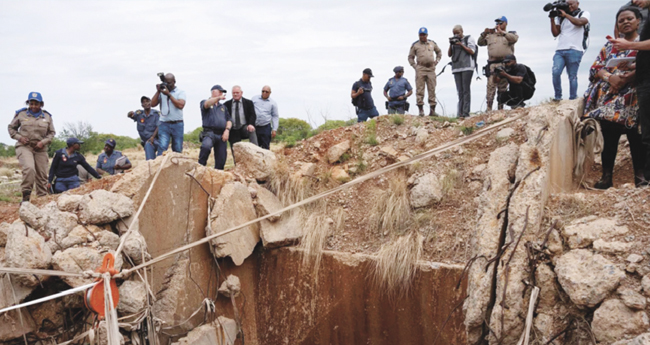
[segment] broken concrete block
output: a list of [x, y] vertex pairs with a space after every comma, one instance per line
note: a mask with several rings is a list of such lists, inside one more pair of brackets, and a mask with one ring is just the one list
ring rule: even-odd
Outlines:
[[47, 222], [48, 218], [47, 214], [44, 214], [38, 207], [31, 203], [21, 203], [19, 211], [19, 215], [21, 220], [27, 224], [32, 228], [36, 230], [42, 230]]
[[609, 242], [601, 239], [598, 239], [593, 242], [593, 247], [595, 251], [603, 253], [614, 254], [619, 254], [628, 252], [632, 247], [634, 243], [628, 243], [616, 241]]
[[[216, 201], [212, 210], [212, 217], [210, 226], [206, 228], [206, 235], [209, 236], [237, 226], [257, 218], [250, 194], [246, 186], [238, 182], [227, 184], [223, 187]], [[251, 255], [260, 238], [258, 224], [253, 224], [244, 228], [214, 239], [211, 241], [216, 257], [223, 257], [230, 256], [235, 264], [239, 266], [243, 263], [244, 259]]]
[[625, 306], [622, 301], [615, 299], [611, 299], [604, 302], [594, 313], [593, 320], [591, 326], [594, 335], [599, 342], [604, 343], [611, 343], [627, 337], [633, 337], [646, 332], [650, 324], [647, 314], [643, 311], [634, 311]]
[[[34, 269], [48, 269], [51, 263], [52, 255], [48, 246], [46, 246], [44, 238], [34, 230], [30, 228], [24, 223], [20, 222], [15, 222], [9, 230], [5, 250], [5, 263], [7, 267]], [[13, 278], [16, 282], [28, 287], [34, 287], [38, 285], [40, 280], [45, 279], [41, 277], [38, 278], [31, 274], [29, 275], [14, 275]]]
[[263, 244], [267, 248], [276, 248], [284, 246], [296, 244], [299, 241], [303, 234], [303, 226], [301, 222], [301, 217], [295, 214], [291, 214], [274, 223], [264, 220], [260, 222], [260, 234]]
[[117, 308], [118, 312], [122, 315], [130, 315], [138, 313], [146, 307], [147, 303], [147, 294], [144, 282], [138, 280], [136, 281], [130, 280], [124, 282], [119, 288], [120, 299]]
[[60, 241], [67, 237], [70, 231], [78, 225], [78, 217], [74, 214], [67, 212], [61, 212], [57, 207], [55, 202], [51, 202], [42, 208], [43, 213], [47, 215], [47, 222], [44, 228], [44, 235], [50, 237], [56, 241]]
[[112, 232], [105, 230], [103, 230], [96, 235], [100, 246], [109, 248], [112, 250], [117, 250], [118, 247], [120, 243], [120, 237], [116, 234]]
[[[264, 187], [258, 186], [257, 189], [257, 202], [255, 208], [257, 211], [257, 216], [260, 217], [273, 213], [282, 209], [284, 206], [280, 200], [271, 192]], [[281, 214], [266, 218], [271, 222], [275, 222], [280, 219], [282, 215]]]
[[74, 213], [78, 211], [79, 205], [84, 195], [61, 194], [57, 201], [57, 206], [61, 211]]
[[[86, 271], [95, 271], [102, 266], [103, 259], [105, 254], [96, 249], [88, 247], [83, 247], [79, 248], [70, 248], [63, 251], [57, 251], [53, 256], [52, 261], [54, 269], [67, 272], [82, 273]], [[95, 278], [69, 277], [60, 277], [63, 281], [72, 287], [79, 287], [93, 282]], [[120, 271], [123, 263], [121, 256], [115, 259], [115, 269]], [[115, 251], [110, 251], [113, 255]]]
[[84, 196], [79, 202], [79, 218], [82, 222], [90, 224], [105, 224], [123, 218], [130, 216], [134, 213], [134, 204], [131, 199], [122, 195], [104, 190], [96, 190]]
[[239, 142], [233, 145], [234, 154], [237, 158], [237, 166], [245, 171], [259, 181], [265, 181], [270, 178], [275, 170], [275, 166], [277, 162], [277, 157], [273, 152], [261, 148], [254, 144], [247, 142]]
[[131, 258], [136, 265], [143, 263], [143, 258], [146, 262], [151, 259], [151, 255], [148, 252], [147, 242], [141, 233], [134, 229], [126, 240], [123, 248], [123, 252]]
[[240, 281], [238, 277], [233, 275], [229, 275], [225, 281], [223, 282], [218, 290], [218, 292], [228, 298], [232, 296], [237, 297], [241, 290], [241, 285]]
[[410, 197], [410, 201], [411, 207], [416, 208], [426, 207], [432, 205], [441, 201], [443, 196], [442, 185], [436, 175], [432, 173], [423, 176], [417, 179], [414, 186], [411, 190]]
[[182, 338], [177, 342], [171, 345], [234, 345], [237, 338], [238, 332], [237, 323], [233, 320], [221, 316], [214, 323], [201, 326], [189, 332], [186, 337]]
[[579, 219], [572, 222], [563, 229], [562, 233], [568, 244], [571, 249], [584, 248], [590, 246], [595, 240], [600, 239], [606, 240], [614, 236], [622, 235], [628, 232], [627, 226], [623, 225], [617, 225], [618, 221], [616, 219], [602, 218], [598, 218], [594, 216], [591, 216]]
[[557, 260], [555, 268], [559, 283], [575, 304], [580, 307], [593, 307], [597, 305], [619, 286], [620, 281], [625, 277], [625, 273], [619, 269], [611, 262], [599, 254], [595, 254], [588, 250], [580, 249], [576, 249], [565, 254]]
[[340, 161], [342, 155], [346, 153], [350, 148], [350, 140], [346, 140], [342, 142], [331, 147], [330, 148], [327, 153], [327, 157], [329, 164], [333, 164], [339, 161]]
[[510, 138], [515, 132], [515, 130], [511, 128], [505, 128], [496, 133], [496, 139], [499, 140], [506, 140]]

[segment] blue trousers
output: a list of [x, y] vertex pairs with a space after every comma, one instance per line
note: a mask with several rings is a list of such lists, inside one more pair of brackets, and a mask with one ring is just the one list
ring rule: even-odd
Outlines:
[[554, 91], [555, 93], [554, 97], [557, 101], [562, 99], [562, 91], [561, 74], [565, 67], [568, 73], [570, 89], [570, 99], [573, 100], [577, 98], [578, 80], [577, 75], [583, 54], [581, 51], [571, 49], [569, 50], [557, 50], [553, 58], [553, 64], [552, 71]]
[[265, 149], [270, 150], [270, 145], [272, 138], [272, 131], [271, 124], [268, 124], [264, 126], [255, 126], [256, 130], [255, 132], [257, 136], [257, 140], [260, 147]]
[[224, 169], [225, 164], [227, 157], [227, 142], [222, 141], [222, 135], [219, 135], [212, 132], [204, 131], [203, 136], [202, 142], [200, 150], [198, 163], [205, 166], [209, 157], [211, 150], [214, 149], [215, 165], [215, 169], [222, 170]]
[[183, 145], [184, 123], [182, 122], [172, 124], [167, 122], [161, 122], [159, 126], [159, 130], [158, 134], [159, 140], [159, 146], [162, 151], [166, 151], [168, 148], [171, 140], [172, 147], [172, 151], [182, 153]]
[[154, 140], [153, 145], [151, 142], [147, 141], [143, 142], [142, 144], [144, 148], [146, 161], [147, 160], [152, 160], [156, 158], [158, 156], [162, 155], [163, 151], [161, 148], [158, 140]]
[[374, 107], [370, 109], [365, 109], [357, 108], [358, 123], [359, 122], [364, 122], [375, 117], [379, 116], [379, 114], [376, 108], [377, 107]]
[[64, 178], [57, 177], [56, 182], [54, 188], [55, 193], [61, 193], [66, 191], [72, 189], [80, 187], [80, 184], [79, 177], [75, 175], [75, 176]]

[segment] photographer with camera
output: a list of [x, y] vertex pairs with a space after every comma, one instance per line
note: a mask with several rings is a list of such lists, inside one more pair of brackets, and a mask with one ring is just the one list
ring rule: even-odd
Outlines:
[[163, 152], [167, 150], [171, 141], [173, 152], [182, 152], [183, 146], [184, 123], [183, 122], [183, 109], [186, 103], [186, 96], [184, 91], [178, 89], [175, 84], [176, 83], [175, 76], [170, 73], [166, 74], [158, 73], [161, 83], [156, 85], [156, 92], [151, 100], [151, 106], [156, 108], [160, 103], [160, 123], [158, 133], [160, 148]]
[[[437, 103], [435, 90], [437, 79], [435, 69], [442, 57], [442, 52], [436, 43], [432, 40], [428, 40], [428, 32], [427, 28], [423, 27], [418, 30], [419, 36], [419, 40], [413, 43], [410, 49], [408, 60], [410, 65], [415, 69], [416, 75], [416, 92], [417, 104], [419, 111], [419, 116], [424, 116], [424, 100], [425, 84], [428, 90], [428, 97], [430, 108], [429, 116], [435, 116], [435, 110]], [[432, 56], [435, 52], [436, 57]]]
[[448, 56], [452, 58], [452, 73], [454, 77], [458, 95], [458, 104], [457, 117], [462, 118], [469, 117], [471, 102], [471, 82], [474, 71], [477, 68], [476, 63], [476, 54], [478, 49], [474, 40], [471, 36], [464, 36], [462, 25], [456, 25], [452, 31], [454, 36], [450, 38], [450, 46], [448, 52]]
[[374, 77], [370, 68], [367, 68], [363, 70], [362, 78], [353, 84], [351, 93], [352, 103], [355, 107], [356, 113], [358, 118], [358, 122], [364, 122], [369, 119], [379, 116], [379, 114], [375, 106], [371, 93], [373, 89], [370, 78]]
[[214, 147], [215, 165], [215, 169], [223, 170], [227, 157], [227, 144], [232, 126], [232, 119], [226, 107], [219, 102], [226, 99], [224, 95], [227, 91], [219, 85], [214, 85], [211, 89], [211, 97], [200, 102], [203, 130], [200, 135], [201, 146], [200, 150], [198, 163], [204, 166], [206, 165], [211, 151]]
[[569, 76], [570, 91], [569, 100], [577, 99], [578, 80], [577, 75], [583, 54], [587, 48], [590, 16], [589, 12], [580, 10], [578, 0], [559, 0], [554, 3], [545, 5], [544, 10], [550, 11], [549, 15], [551, 26], [551, 31], [554, 37], [557, 37], [558, 42], [555, 54], [553, 58], [553, 64], [552, 71], [554, 91], [554, 100], [559, 102], [562, 98], [562, 89], [561, 74], [565, 67]]
[[505, 80], [508, 85], [507, 91], [499, 93], [497, 97], [499, 103], [511, 106], [512, 109], [523, 108], [525, 105], [524, 101], [530, 99], [534, 95], [536, 82], [535, 77], [531, 70], [526, 66], [522, 64], [518, 64], [515, 55], [507, 55], [503, 60], [504, 66], [495, 68], [495, 77], [498, 82]]
[[[487, 46], [488, 54], [488, 64], [484, 68], [484, 73], [487, 78], [487, 90], [486, 103], [488, 112], [493, 110], [493, 103], [496, 92], [505, 92], [507, 88], [507, 82], [502, 79], [501, 82], [497, 82], [493, 74], [494, 69], [503, 65], [503, 58], [507, 55], [514, 54], [514, 46], [518, 39], [518, 34], [514, 31], [507, 31], [508, 20], [504, 15], [502, 17], [495, 19], [496, 26], [493, 28], [486, 28], [481, 34], [477, 42], [479, 46]], [[503, 104], [499, 103], [498, 108], [499, 110], [503, 109]]]
[[403, 77], [404, 71], [404, 67], [398, 66], [393, 69], [395, 76], [389, 79], [384, 88], [384, 95], [387, 99], [387, 106], [388, 114], [405, 114], [408, 108], [407, 98], [411, 96], [413, 92], [412, 87], [406, 78]]

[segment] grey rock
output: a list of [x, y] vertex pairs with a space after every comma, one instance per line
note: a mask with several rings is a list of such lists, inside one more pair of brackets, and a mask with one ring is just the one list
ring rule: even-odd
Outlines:
[[511, 128], [505, 128], [496, 133], [496, 139], [499, 140], [506, 140], [510, 138], [515, 132], [515, 130]]
[[54, 239], [56, 241], [61, 241], [68, 236], [69, 232], [78, 225], [78, 217], [74, 214], [67, 212], [61, 212], [57, 207], [55, 202], [51, 202], [42, 208], [43, 213], [47, 215], [47, 222], [44, 228], [44, 236]]
[[296, 214], [294, 213], [283, 217], [280, 221], [273, 223], [267, 220], [260, 221], [260, 234], [263, 244], [267, 248], [276, 248], [284, 246], [296, 244], [299, 241], [303, 234], [303, 229], [302, 218]]
[[186, 337], [179, 339], [178, 342], [172, 343], [172, 345], [233, 345], [237, 339], [238, 329], [237, 324], [234, 320], [219, 316], [216, 322], [198, 327], [188, 333]]
[[[52, 260], [52, 255], [48, 246], [46, 246], [44, 238], [34, 230], [30, 228], [24, 223], [20, 222], [16, 222], [9, 228], [5, 250], [5, 263], [7, 267], [34, 269], [48, 269]], [[39, 279], [44, 280], [43, 276], [38, 279], [32, 275], [14, 275], [15, 281], [27, 287], [36, 287], [39, 283]]]
[[123, 195], [103, 190], [96, 190], [88, 194], [84, 195], [79, 202], [79, 219], [83, 222], [89, 224], [104, 224], [112, 222], [118, 219], [130, 216], [134, 213], [134, 205], [131, 199]]
[[82, 195], [61, 194], [57, 201], [57, 207], [62, 211], [67, 212], [71, 212], [73, 213], [78, 211], [80, 203], [83, 197]]
[[417, 130], [416, 138], [415, 140], [418, 145], [422, 145], [426, 144], [427, 140], [428, 140], [429, 136], [428, 130], [425, 128], [421, 128]]
[[257, 180], [264, 181], [271, 177], [275, 169], [277, 162], [277, 157], [273, 152], [266, 150], [248, 142], [240, 142], [233, 145], [234, 154], [237, 158], [237, 165], [252, 176]]
[[624, 340], [618, 341], [612, 344], [613, 345], [650, 345], [650, 333], [644, 333], [631, 340]]
[[9, 229], [11, 226], [11, 224], [4, 222], [0, 224], [0, 247], [5, 247], [7, 242], [7, 237]]
[[437, 203], [441, 201], [443, 197], [442, 185], [438, 177], [435, 174], [431, 173], [423, 176], [416, 180], [414, 187], [411, 189], [410, 200], [411, 207], [416, 208], [426, 207]]
[[608, 343], [612, 343], [624, 338], [636, 336], [647, 331], [650, 324], [647, 314], [642, 311], [635, 312], [627, 307], [622, 301], [615, 299], [611, 299], [604, 302], [594, 313], [593, 319], [591, 327], [594, 335], [599, 342]]
[[580, 249], [576, 249], [565, 254], [557, 260], [555, 268], [559, 283], [575, 304], [580, 307], [594, 307], [607, 297], [612, 291], [618, 287], [621, 280], [625, 277], [625, 273], [619, 269], [611, 262], [599, 254], [595, 254], [588, 250]]
[[571, 249], [582, 248], [589, 247], [596, 239], [609, 239], [615, 236], [622, 235], [629, 231], [626, 225], [621, 226], [617, 224], [617, 219], [599, 218], [593, 216], [592, 216], [579, 219], [566, 226], [563, 231], [563, 235]]
[[327, 153], [327, 158], [329, 163], [332, 164], [336, 163], [340, 160], [342, 155], [347, 152], [350, 148], [350, 142], [351, 141], [347, 140], [342, 142], [331, 147], [330, 148]]
[[6, 344], [11, 340], [22, 337], [22, 335], [36, 331], [38, 328], [30, 314], [22, 311], [23, 320], [22, 324], [18, 310], [13, 310], [2, 315], [2, 321], [3, 327], [0, 327], [0, 343]]
[[[86, 271], [95, 271], [102, 266], [103, 259], [105, 254], [96, 249], [88, 247], [84, 247], [80, 248], [70, 248], [63, 251], [57, 251], [54, 255], [52, 259], [54, 269], [67, 272], [82, 273]], [[72, 287], [77, 287], [91, 283], [95, 280], [93, 278], [71, 277], [62, 277], [62, 280]], [[119, 271], [123, 264], [121, 256], [115, 259], [115, 269]], [[115, 254], [112, 250], [111, 254]]]
[[346, 182], [350, 181], [351, 177], [349, 175], [344, 169], [339, 166], [334, 166], [331, 171], [331, 175], [333, 179], [343, 183]]
[[146, 288], [144, 282], [128, 280], [124, 282], [119, 288], [120, 300], [117, 309], [121, 315], [129, 315], [138, 313], [146, 307], [147, 297]]
[[646, 298], [637, 292], [631, 289], [627, 288], [619, 288], [617, 291], [622, 301], [625, 305], [631, 309], [636, 310], [645, 310], [647, 303]]
[[21, 203], [19, 211], [19, 215], [21, 220], [27, 224], [32, 228], [38, 231], [43, 229], [48, 220], [48, 216], [41, 211], [38, 207], [31, 203]]
[[109, 248], [112, 250], [117, 250], [118, 247], [120, 243], [120, 237], [116, 234], [112, 232], [105, 230], [103, 230], [97, 234], [98, 242], [99, 240], [99, 245], [105, 247]]
[[[257, 196], [255, 208], [257, 212], [258, 217], [262, 217], [280, 210], [284, 207], [281, 201], [271, 192], [263, 187], [259, 186], [257, 189]], [[282, 216], [281, 214], [266, 218], [271, 222], [275, 222], [279, 220]]]
[[233, 275], [229, 275], [225, 281], [223, 282], [218, 290], [218, 292], [228, 298], [232, 296], [236, 297], [240, 294], [241, 290], [241, 285], [240, 281], [238, 277]]
[[123, 248], [123, 252], [131, 258], [136, 265], [143, 264], [143, 258], [146, 262], [151, 259], [151, 255], [148, 253], [148, 249], [146, 241], [142, 234], [135, 228], [128, 237], [127, 237]]
[[643, 261], [643, 256], [636, 254], [631, 254], [627, 257], [626, 261], [628, 262], [637, 264]]
[[642, 283], [642, 287], [644, 294], [648, 297], [650, 297], [650, 276], [648, 275], [647, 275], [643, 277], [641, 283]]
[[600, 239], [593, 241], [593, 247], [595, 251], [603, 253], [614, 254], [620, 254], [628, 252], [633, 247], [633, 243], [628, 243], [617, 241], [611, 241], [611, 242]]

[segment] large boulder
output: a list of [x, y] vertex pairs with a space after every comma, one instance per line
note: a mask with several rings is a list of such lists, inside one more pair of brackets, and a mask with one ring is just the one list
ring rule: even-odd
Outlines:
[[622, 235], [628, 232], [627, 226], [623, 225], [617, 225], [618, 221], [615, 219], [603, 218], [598, 218], [594, 216], [587, 217], [576, 220], [567, 225], [562, 232], [565, 239], [571, 249], [581, 248], [585, 248], [593, 244], [593, 242], [599, 239], [608, 239], [618, 235]]
[[49, 238], [53, 239], [55, 242], [60, 241], [67, 237], [70, 231], [78, 225], [78, 218], [75, 214], [67, 212], [61, 212], [58, 208], [55, 202], [51, 202], [43, 207], [41, 211], [47, 216], [47, 222], [44, 228], [44, 235]]
[[618, 341], [612, 344], [613, 345], [650, 345], [650, 333], [644, 333], [631, 340], [624, 340]]
[[413, 208], [418, 208], [430, 206], [441, 201], [443, 197], [443, 192], [442, 185], [439, 178], [434, 173], [429, 173], [417, 179], [414, 186], [411, 190], [410, 197], [410, 203]]
[[[280, 200], [270, 191], [263, 187], [256, 187], [257, 192], [255, 208], [257, 212], [258, 217], [262, 217], [267, 215], [278, 211], [284, 208], [284, 206]], [[282, 215], [280, 214], [266, 218], [271, 222], [275, 222], [279, 220]]]
[[59, 250], [64, 250], [73, 246], [93, 242], [99, 239], [98, 234], [104, 230], [94, 225], [78, 225], [72, 229], [64, 239], [55, 242], [53, 241], [49, 241], [48, 244], [52, 250], [53, 253]]
[[140, 281], [133, 281], [129, 280], [124, 282], [119, 288], [120, 299], [117, 308], [118, 312], [122, 315], [130, 315], [135, 314], [143, 310], [147, 304], [147, 294], [144, 282]]
[[[106, 253], [103, 253], [96, 249], [88, 247], [81, 247], [79, 248], [70, 248], [63, 251], [57, 251], [52, 258], [53, 267], [57, 270], [76, 273], [82, 273], [86, 271], [95, 271], [102, 266], [103, 259]], [[62, 277], [62, 280], [72, 287], [79, 287], [93, 282], [94, 278], [72, 277]], [[115, 269], [120, 271], [123, 263], [121, 256], [115, 259]], [[114, 251], [109, 251], [114, 255]]]
[[31, 203], [25, 202], [20, 205], [19, 213], [20, 219], [34, 229], [39, 230], [43, 229], [48, 220], [48, 216], [41, 211], [38, 207]]
[[273, 152], [261, 148], [254, 144], [247, 142], [239, 142], [233, 145], [234, 154], [237, 158], [237, 166], [240, 167], [251, 175], [256, 179], [260, 181], [265, 181], [270, 178], [275, 170], [275, 166], [277, 162], [277, 157]]
[[83, 198], [83, 195], [61, 194], [57, 200], [57, 205], [60, 210], [66, 212], [70, 212], [74, 213], [78, 211], [80, 203]]
[[79, 219], [83, 222], [89, 224], [104, 224], [112, 222], [116, 220], [130, 216], [134, 213], [134, 204], [131, 199], [120, 194], [114, 193], [104, 190], [96, 190], [88, 194], [83, 196], [79, 203]]
[[[22, 222], [15, 222], [8, 231], [7, 244], [5, 248], [5, 265], [8, 267], [32, 269], [49, 269], [52, 259], [52, 254], [44, 239], [39, 233], [32, 229]], [[42, 277], [38, 278], [31, 274], [29, 275], [14, 275], [16, 281], [27, 287], [34, 287], [38, 285]]]
[[141, 233], [137, 230], [133, 230], [130, 235], [126, 238], [123, 249], [123, 252], [131, 258], [136, 265], [142, 264], [144, 259], [146, 261], [151, 259], [151, 256], [148, 252], [147, 242]]
[[[9, 341], [23, 336], [23, 334], [27, 334], [36, 331], [38, 328], [30, 314], [24, 311], [20, 315], [18, 310], [13, 310], [2, 314], [2, 325], [0, 328], [0, 343], [5, 344], [9, 343]], [[21, 315], [22, 317], [22, 323], [21, 320]]]
[[288, 214], [279, 221], [273, 223], [267, 220], [260, 221], [260, 235], [264, 246], [268, 248], [276, 248], [284, 246], [296, 244], [299, 241], [303, 234], [303, 229], [302, 218], [296, 213]]
[[[248, 188], [243, 184], [236, 182], [236, 183], [225, 184], [216, 200], [213, 208], [211, 214], [210, 226], [206, 227], [206, 232], [207, 236], [224, 231], [257, 218], [257, 217]], [[251, 255], [255, 247], [260, 240], [259, 228], [259, 224], [252, 224], [223, 236], [213, 239], [211, 242], [214, 254], [219, 258], [223, 257], [230, 256], [235, 264], [239, 266], [243, 263], [244, 259]]]
[[622, 339], [636, 336], [647, 331], [650, 324], [647, 314], [643, 311], [634, 311], [625, 306], [622, 301], [616, 299], [612, 299], [604, 302], [594, 313], [593, 320], [591, 325], [592, 331], [597, 340], [602, 343], [612, 343]]
[[576, 249], [565, 254], [557, 260], [555, 268], [559, 283], [575, 304], [580, 307], [595, 307], [619, 286], [621, 280], [625, 277], [625, 273], [619, 269], [611, 262], [599, 254], [595, 254], [588, 250], [582, 249]]
[[329, 163], [332, 164], [336, 163], [340, 160], [342, 155], [346, 153], [350, 148], [350, 140], [346, 140], [342, 142], [331, 147], [330, 148], [327, 153], [327, 158]]

